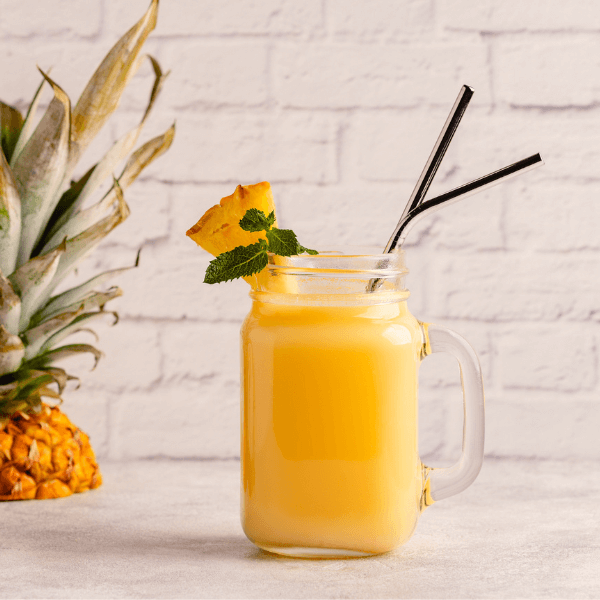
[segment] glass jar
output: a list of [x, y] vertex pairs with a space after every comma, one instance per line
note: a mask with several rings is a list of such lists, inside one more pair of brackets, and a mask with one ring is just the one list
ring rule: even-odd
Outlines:
[[[435, 501], [462, 491], [477, 477], [483, 459], [484, 401], [480, 367], [475, 353], [461, 337], [442, 326], [422, 324], [408, 311], [404, 252], [380, 255], [357, 249], [342, 249], [313, 256], [273, 257], [259, 279], [258, 289], [252, 292], [253, 306], [242, 327], [241, 518], [245, 535], [261, 549], [290, 556], [331, 557], [365, 556], [386, 552], [408, 541], [424, 508]], [[423, 465], [418, 454], [417, 392], [419, 363], [431, 352], [451, 352], [459, 361], [464, 392], [465, 418], [462, 459], [451, 468], [433, 469]]]

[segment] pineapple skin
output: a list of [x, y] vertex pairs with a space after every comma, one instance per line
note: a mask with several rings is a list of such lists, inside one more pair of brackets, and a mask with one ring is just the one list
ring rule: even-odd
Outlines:
[[57, 407], [42, 403], [41, 411], [31, 414], [20, 412], [13, 414], [0, 431], [0, 501], [15, 500], [60, 498], [99, 487], [103, 481], [88, 436], [71, 422], [65, 414]]

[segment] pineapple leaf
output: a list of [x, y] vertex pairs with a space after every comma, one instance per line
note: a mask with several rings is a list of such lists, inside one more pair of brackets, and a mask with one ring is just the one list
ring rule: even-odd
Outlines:
[[[92, 292], [70, 304], [53, 310], [45, 310], [39, 315], [35, 315], [30, 322], [36, 327], [41, 324], [60, 315], [66, 311], [71, 312], [81, 309], [81, 311], [88, 311], [98, 309], [102, 309], [106, 303], [113, 299], [122, 295], [122, 291], [119, 287], [115, 286], [104, 292]], [[42, 319], [41, 315], [44, 315]]]
[[117, 201], [117, 193], [115, 188], [112, 188], [108, 194], [101, 200], [87, 209], [78, 212], [69, 219], [66, 220], [62, 226], [58, 228], [46, 242], [40, 252], [44, 253], [57, 246], [62, 240], [66, 238], [70, 239], [81, 233], [100, 220], [109, 216], [111, 209]]
[[4, 153], [0, 150], [0, 271], [7, 273], [12, 273], [16, 266], [21, 232], [21, 202], [14, 178]]
[[38, 255], [48, 239], [68, 219], [72, 213], [72, 206], [76, 203], [80, 193], [87, 182], [95, 167], [91, 167], [79, 180], [71, 182], [71, 186], [63, 193], [47, 225], [41, 240], [35, 250], [34, 248], [33, 256]]
[[31, 317], [47, 299], [48, 290], [52, 284], [60, 263], [67, 247], [64, 242], [60, 246], [44, 255], [33, 258], [18, 269], [8, 278], [21, 300], [21, 311], [19, 323], [19, 331], [23, 331], [28, 327]]
[[21, 311], [21, 300], [8, 279], [0, 272], [0, 321], [11, 334], [19, 334], [19, 323]]
[[8, 332], [4, 326], [0, 324], [0, 376], [14, 371], [18, 369], [25, 355], [25, 348], [19, 336]]
[[60, 330], [67, 326], [83, 312], [83, 307], [73, 311], [66, 311], [47, 320], [33, 328], [28, 329], [22, 336], [23, 341], [26, 343], [25, 360], [29, 360], [36, 356], [46, 341]]
[[169, 73], [163, 74], [159, 64], [154, 58], [148, 55], [154, 71], [155, 79], [148, 104], [142, 119], [138, 125], [118, 140], [98, 164], [94, 168], [90, 178], [89, 178], [76, 201], [72, 206], [72, 210], [83, 205], [85, 201], [98, 187], [102, 182], [114, 172], [117, 166], [129, 153], [133, 148], [138, 139], [141, 132], [165, 80]]
[[46, 290], [43, 297], [43, 304], [49, 299], [52, 292], [56, 287], [71, 271], [81, 259], [92, 251], [101, 241], [105, 236], [128, 217], [130, 211], [124, 199], [121, 189], [117, 184], [115, 188], [117, 195], [117, 202], [113, 208], [113, 212], [110, 215], [96, 223], [76, 236], [66, 240], [66, 250], [60, 261], [51, 285]]
[[98, 336], [94, 331], [88, 328], [81, 327], [82, 323], [101, 318], [111, 314], [116, 320], [116, 313], [100, 311], [81, 314], [67, 326], [61, 329], [48, 338], [40, 347], [40, 352], [44, 352], [55, 346], [67, 337], [78, 332], [85, 331], [94, 335], [98, 342]]
[[21, 199], [22, 211], [22, 230], [17, 266], [25, 265], [45, 230], [48, 221], [60, 197], [60, 189], [62, 184], [69, 155], [70, 123], [70, 101], [64, 91], [46, 75], [42, 73], [53, 89], [55, 95], [42, 119], [16, 160], [13, 170], [14, 176]]
[[148, 9], [140, 21], [125, 34], [109, 52], [94, 74], [84, 90], [73, 111], [72, 141], [68, 172], [71, 172], [82, 153], [118, 106], [123, 90], [133, 75], [139, 63], [137, 59], [143, 44], [156, 24], [158, 8], [158, 0], [152, 0]]
[[53, 349], [41, 354], [23, 364], [25, 368], [36, 369], [43, 368], [58, 361], [83, 353], [91, 353], [95, 359], [93, 370], [96, 366], [98, 362], [103, 355], [103, 353], [91, 345], [85, 344], [70, 344]]
[[79, 286], [68, 290], [50, 299], [39, 312], [34, 315], [31, 321], [32, 324], [37, 324], [67, 309], [68, 306], [76, 305], [87, 299], [97, 286], [102, 284], [109, 279], [138, 266], [137, 261], [133, 267], [126, 267], [105, 272], [92, 278]]
[[11, 167], [13, 167], [17, 159], [31, 135], [38, 107], [42, 96], [41, 92], [46, 81], [43, 77], [42, 81], [37, 89], [33, 99], [29, 107], [16, 144], [13, 150], [10, 160]]
[[175, 124], [173, 124], [165, 133], [152, 139], [143, 145], [131, 155], [121, 175], [118, 180], [122, 188], [126, 188], [138, 177], [142, 170], [150, 164], [154, 160], [165, 152], [171, 146], [175, 133]]
[[20, 112], [15, 108], [0, 101], [0, 144], [1, 148], [6, 158], [9, 163], [16, 144], [23, 125], [23, 118]]

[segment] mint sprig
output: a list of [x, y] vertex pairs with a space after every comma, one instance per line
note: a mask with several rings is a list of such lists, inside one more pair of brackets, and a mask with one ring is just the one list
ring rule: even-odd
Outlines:
[[291, 256], [306, 253], [313, 255], [319, 254], [316, 250], [306, 248], [299, 243], [295, 234], [292, 230], [273, 227], [275, 216], [273, 211], [268, 216], [262, 211], [255, 208], [250, 208], [239, 222], [240, 227], [245, 231], [254, 232], [265, 231], [266, 238], [247, 246], [239, 246], [229, 251], [220, 254], [210, 262], [205, 274], [204, 283], [213, 284], [255, 274], [263, 270], [268, 265], [268, 252], [282, 256]]

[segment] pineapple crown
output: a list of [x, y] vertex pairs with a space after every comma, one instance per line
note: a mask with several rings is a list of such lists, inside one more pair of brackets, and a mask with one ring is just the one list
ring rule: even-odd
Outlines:
[[[48, 75], [40, 70], [43, 78], [25, 117], [16, 108], [0, 102], [0, 421], [16, 412], [40, 409], [42, 396], [58, 399], [71, 376], [54, 364], [62, 359], [83, 352], [92, 353], [97, 364], [101, 352], [89, 344], [60, 344], [68, 335], [82, 330], [82, 326], [105, 315], [104, 304], [123, 293], [115, 286], [103, 291], [97, 289], [107, 280], [131, 267], [103, 273], [74, 288], [55, 295], [56, 288], [73, 270], [79, 261], [93, 250], [109, 232], [126, 219], [130, 212], [122, 193], [152, 161], [168, 149], [174, 137], [174, 126], [132, 152], [167, 75], [154, 58], [141, 54], [142, 45], [156, 24], [159, 0], [152, 0], [147, 12], [113, 47], [96, 70], [73, 110], [68, 95]], [[151, 61], [155, 77], [148, 104], [139, 124], [117, 141], [104, 157], [75, 182], [70, 180], [81, 155], [117, 107], [124, 89], [146, 57]], [[83, 206], [128, 155], [124, 169], [107, 193], [92, 206]], [[55, 95], [36, 127], [34, 123], [43, 87], [48, 84]]]

